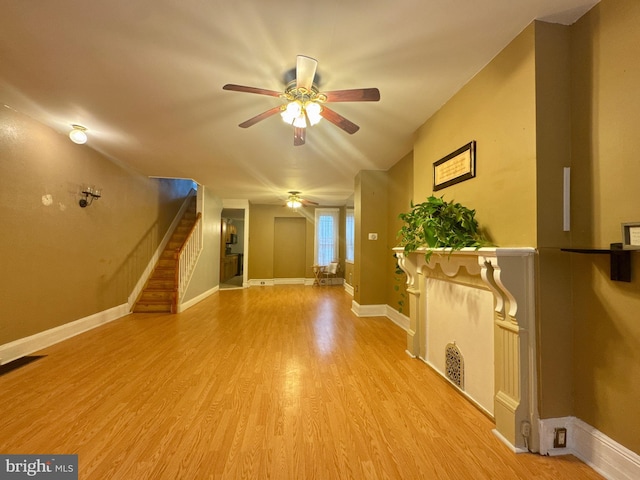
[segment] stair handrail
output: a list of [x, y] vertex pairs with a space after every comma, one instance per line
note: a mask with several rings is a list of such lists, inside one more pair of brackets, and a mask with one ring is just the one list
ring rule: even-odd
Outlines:
[[181, 247], [176, 249], [174, 256], [176, 262], [175, 275], [175, 292], [172, 309], [173, 313], [177, 313], [180, 301], [185, 291], [203, 247], [201, 212], [198, 212], [194, 223]]

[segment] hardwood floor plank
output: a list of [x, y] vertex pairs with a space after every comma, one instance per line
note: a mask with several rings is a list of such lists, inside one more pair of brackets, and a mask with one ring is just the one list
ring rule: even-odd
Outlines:
[[550, 458], [532, 454], [514, 455], [493, 436], [493, 423], [426, 365], [405, 354], [405, 333], [386, 318], [357, 318], [351, 311], [351, 298], [339, 287], [274, 286], [221, 291], [180, 314], [132, 314], [37, 353], [47, 356], [0, 376], [0, 453], [78, 453], [80, 478], [87, 479], [345, 479], [557, 479], [597, 479], [602, 477], [572, 456]]

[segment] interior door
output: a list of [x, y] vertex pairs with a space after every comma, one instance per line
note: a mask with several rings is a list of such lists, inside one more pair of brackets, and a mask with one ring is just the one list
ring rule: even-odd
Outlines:
[[274, 224], [274, 278], [304, 278], [306, 270], [305, 260], [306, 256], [306, 219], [302, 217], [298, 218], [294, 217], [276, 217]]

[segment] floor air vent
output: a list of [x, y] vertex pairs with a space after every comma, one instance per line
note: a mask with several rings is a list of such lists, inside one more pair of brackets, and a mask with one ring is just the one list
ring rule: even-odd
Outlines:
[[459, 349], [454, 343], [451, 343], [446, 346], [445, 353], [446, 377], [461, 389], [464, 389], [464, 359]]

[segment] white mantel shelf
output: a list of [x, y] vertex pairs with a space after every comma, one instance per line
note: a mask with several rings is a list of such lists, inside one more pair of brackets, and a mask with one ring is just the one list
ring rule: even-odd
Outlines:
[[[468, 275], [479, 278], [482, 284], [492, 292], [494, 300], [494, 357], [495, 379], [494, 414], [497, 435], [515, 451], [538, 451], [539, 445], [538, 422], [535, 323], [535, 259], [537, 252], [535, 248], [466, 248], [455, 251], [446, 248], [434, 249], [422, 248], [417, 251], [406, 254], [402, 247], [393, 248], [400, 267], [407, 275], [407, 288], [410, 304], [410, 326], [407, 332], [407, 351], [411, 356], [426, 359], [427, 301], [424, 277], [438, 276], [454, 281], [466, 271]], [[529, 422], [530, 437], [525, 438], [522, 434], [524, 422]], [[426, 255], [429, 251], [431, 255], [427, 262]]]

